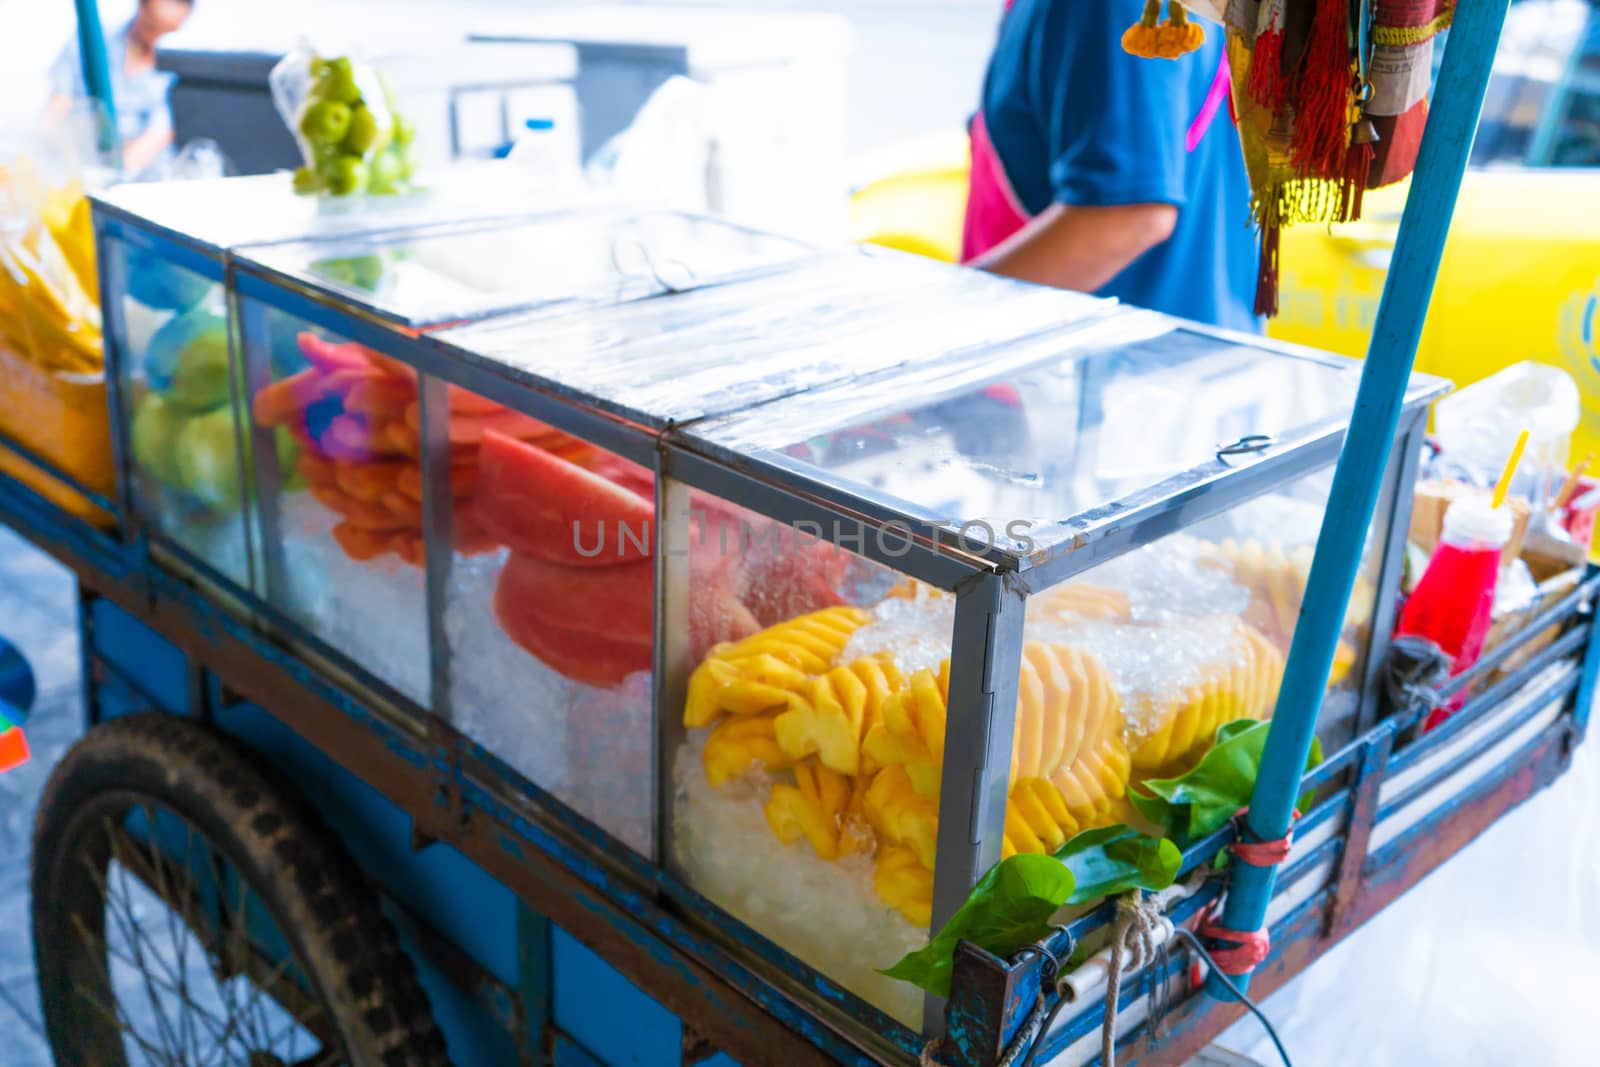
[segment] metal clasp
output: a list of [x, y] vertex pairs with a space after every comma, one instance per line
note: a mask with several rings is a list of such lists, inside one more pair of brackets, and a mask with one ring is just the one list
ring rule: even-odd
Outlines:
[[1259, 434], [1250, 434], [1242, 437], [1230, 444], [1218, 446], [1216, 452], [1217, 459], [1226, 464], [1228, 457], [1263, 453], [1274, 444], [1274, 439], [1271, 435]]

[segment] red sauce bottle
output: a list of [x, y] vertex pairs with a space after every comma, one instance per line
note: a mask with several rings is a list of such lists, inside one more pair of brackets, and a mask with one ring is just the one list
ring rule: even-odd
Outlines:
[[[1396, 636], [1421, 636], [1433, 642], [1451, 659], [1451, 676], [1461, 673], [1477, 661], [1492, 623], [1492, 614], [1503, 549], [1512, 534], [1513, 522], [1510, 508], [1493, 508], [1487, 498], [1472, 496], [1456, 499], [1446, 512], [1441, 538], [1416, 589], [1404, 605], [1396, 631]], [[1423, 729], [1432, 729], [1461, 707], [1467, 697], [1465, 691], [1431, 713]]]

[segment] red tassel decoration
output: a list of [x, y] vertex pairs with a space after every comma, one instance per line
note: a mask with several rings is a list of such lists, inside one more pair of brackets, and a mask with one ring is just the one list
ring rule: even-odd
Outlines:
[[1309, 178], [1342, 179], [1349, 132], [1352, 58], [1349, 37], [1349, 10], [1346, 0], [1317, 0], [1311, 33], [1302, 60], [1295, 111], [1290, 157], [1296, 172]]
[[1273, 317], [1278, 314], [1279, 275], [1279, 241], [1280, 231], [1277, 226], [1264, 226], [1261, 231], [1260, 255], [1254, 311], [1257, 316]]
[[1341, 184], [1341, 221], [1358, 220], [1361, 215], [1365, 190], [1367, 186], [1376, 152], [1374, 145], [1370, 143], [1357, 144], [1351, 143], [1346, 154], [1344, 175]]
[[1247, 84], [1247, 90], [1252, 98], [1269, 110], [1275, 113], [1282, 110], [1287, 102], [1288, 80], [1282, 69], [1284, 34], [1281, 27], [1275, 27], [1259, 34], [1252, 49]]

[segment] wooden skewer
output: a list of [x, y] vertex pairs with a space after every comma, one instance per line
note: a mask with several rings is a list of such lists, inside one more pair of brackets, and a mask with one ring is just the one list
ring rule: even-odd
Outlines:
[[1593, 459], [1595, 455], [1591, 452], [1584, 456], [1582, 460], [1572, 468], [1562, 486], [1555, 499], [1554, 510], [1558, 511], [1566, 507], [1571, 498], [1578, 488], [1580, 480]]

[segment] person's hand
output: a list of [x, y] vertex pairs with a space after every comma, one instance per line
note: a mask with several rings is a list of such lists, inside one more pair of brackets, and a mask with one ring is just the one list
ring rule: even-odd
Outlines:
[[173, 141], [173, 132], [169, 126], [151, 129], [126, 143], [123, 148], [123, 163], [124, 173], [131, 176], [139, 174], [149, 167]]

